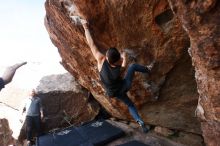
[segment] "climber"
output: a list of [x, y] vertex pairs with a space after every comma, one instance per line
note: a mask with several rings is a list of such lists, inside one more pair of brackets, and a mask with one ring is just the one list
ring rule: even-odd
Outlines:
[[1, 89], [5, 87], [5, 85], [11, 82], [17, 69], [22, 66], [28, 63], [26, 62], [20, 62], [22, 63], [18, 63], [14, 65], [7, 67], [5, 71], [4, 72], [3, 76], [1, 77], [0, 78], [0, 92], [1, 90]]
[[133, 78], [135, 72], [149, 73], [153, 66], [153, 63], [149, 66], [142, 66], [138, 64], [133, 64], [129, 66], [127, 73], [123, 79], [119, 76], [121, 76], [121, 68], [126, 66], [126, 55], [124, 51], [121, 55], [119, 52], [116, 48], [109, 48], [106, 53], [105, 55], [100, 52], [94, 42], [91, 36], [88, 24], [86, 20], [80, 19], [80, 21], [85, 31], [85, 34], [87, 42], [91, 50], [93, 55], [97, 61], [98, 69], [100, 76], [102, 82], [106, 91], [107, 96], [111, 98], [114, 97], [127, 105], [130, 113], [134, 119], [142, 128], [143, 132], [145, 132], [145, 133], [149, 131], [149, 127], [144, 124], [144, 122], [139, 115], [135, 106], [133, 102], [128, 98], [127, 93], [131, 86]]

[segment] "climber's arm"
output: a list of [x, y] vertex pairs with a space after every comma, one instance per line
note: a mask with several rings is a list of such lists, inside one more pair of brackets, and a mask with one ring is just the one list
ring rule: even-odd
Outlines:
[[85, 22], [83, 25], [84, 31], [85, 29], [85, 34], [87, 42], [91, 50], [93, 55], [97, 61], [99, 65], [101, 62], [102, 62], [105, 57], [98, 49], [93, 40], [89, 29], [88, 26], [87, 22], [86, 24]]
[[127, 59], [126, 52], [122, 52], [121, 55], [122, 61], [122, 65], [120, 66], [125, 67], [126, 67]]

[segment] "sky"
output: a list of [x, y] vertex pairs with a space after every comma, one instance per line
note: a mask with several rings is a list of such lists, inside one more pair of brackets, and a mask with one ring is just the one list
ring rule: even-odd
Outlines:
[[30, 79], [39, 80], [40, 76], [67, 72], [63, 68], [59, 63], [61, 59], [58, 52], [57, 48], [51, 42], [48, 34], [44, 25], [45, 10], [44, 5], [45, 0], [7, 0], [1, 1], [0, 10], [0, 58], [0, 71], [1, 75], [6, 66], [11, 65], [18, 62], [27, 61], [27, 65], [20, 68], [17, 72], [13, 83], [22, 83], [22, 85], [27, 84], [27, 82], [31, 82]]

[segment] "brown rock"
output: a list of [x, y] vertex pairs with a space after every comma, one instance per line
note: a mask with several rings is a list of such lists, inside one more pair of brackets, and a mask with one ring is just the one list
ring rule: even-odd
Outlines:
[[143, 133], [140, 129], [140, 126], [136, 123], [131, 122], [129, 125], [122, 121], [116, 121], [108, 120], [111, 124], [121, 129], [125, 132], [125, 136], [108, 144], [107, 146], [113, 146], [128, 142], [129, 141], [135, 140], [146, 144], [148, 145], [157, 146], [172, 146], [170, 145], [179, 146], [204, 146], [203, 137], [197, 134], [190, 133], [178, 131], [175, 131], [175, 133], [168, 129], [163, 127], [156, 127], [156, 129], [160, 129], [160, 131], [167, 131], [164, 133], [168, 133], [173, 134], [168, 136], [167, 136], [159, 134], [153, 130], [151, 130], [147, 133]]
[[164, 136], [167, 137], [174, 134], [174, 131], [173, 131], [169, 129], [164, 127], [156, 126], [154, 130], [155, 132]]
[[196, 87], [196, 83], [194, 79], [194, 70], [191, 64], [191, 60], [188, 54], [185, 52], [182, 57], [177, 63], [175, 67], [169, 72], [166, 78], [166, 81], [163, 86], [160, 90], [160, 97], [158, 101], [150, 102], [145, 104], [141, 110], [140, 110], [145, 120], [150, 124], [154, 125], [158, 125], [172, 129], [175, 129], [194, 133], [201, 134], [200, 126], [199, 122], [195, 116], [195, 111], [198, 98], [197, 88]]
[[194, 134], [192, 133], [182, 132], [178, 131], [180, 132], [176, 132], [174, 135], [167, 137], [173, 141], [183, 144], [187, 146], [205, 146], [203, 138], [201, 135]]
[[219, 99], [220, 92], [219, 88], [220, 84], [220, 74], [219, 70], [220, 66], [220, 49], [219, 51], [220, 43], [220, 32], [219, 34], [220, 26], [220, 5], [219, 1], [214, 0], [198, 1], [189, 1], [181, 0], [179, 1], [169, 0], [170, 5], [172, 9], [179, 18], [184, 28], [188, 34], [190, 38], [191, 46], [189, 50], [192, 58], [192, 61], [195, 67], [195, 75], [197, 83], [198, 90], [200, 97], [196, 113], [202, 120], [202, 129], [204, 138], [207, 145], [212, 146], [216, 146], [220, 144], [220, 97]]
[[180, 143], [171, 141], [170, 139], [157, 135], [151, 132], [151, 131], [147, 133], [148, 134], [142, 132], [140, 129], [136, 128], [134, 128], [128, 125], [121, 122], [112, 121], [108, 120], [108, 122], [117, 127], [121, 129], [125, 132], [125, 136], [114, 141], [106, 145], [107, 146], [113, 146], [123, 144], [134, 140], [138, 141], [147, 145], [156, 146], [185, 146]]
[[[146, 77], [137, 73], [133, 83], [133, 87], [129, 93], [129, 97], [137, 106], [146, 122], [155, 125], [197, 133], [201, 133], [200, 129], [200, 125], [194, 115], [194, 111], [196, 107], [198, 96], [196, 89], [196, 84], [194, 78], [194, 74], [190, 59], [185, 50], [189, 47], [189, 39], [182, 28], [178, 19], [172, 12], [166, 0], [152, 1], [139, 0], [109, 1], [75, 0], [62, 0], [58, 1], [54, 0], [49, 0], [45, 2], [46, 11], [45, 24], [51, 39], [54, 44], [58, 49], [62, 58], [62, 64], [76, 79], [82, 85], [91, 91], [94, 96], [101, 104], [112, 116], [123, 119], [131, 119], [126, 106], [117, 100], [106, 97], [99, 78], [96, 62], [85, 39], [84, 32], [81, 26], [75, 25], [70, 16], [79, 15], [89, 21], [91, 31], [96, 44], [103, 53], [110, 47], [114, 46], [122, 51], [125, 47], [129, 55], [129, 61], [141, 64], [146, 65], [154, 60], [157, 61], [150, 77], [151, 83], [154, 87], [154, 92], [161, 91], [159, 102], [152, 102], [152, 96], [159, 94], [154, 94], [148, 86], [149, 82], [146, 81]], [[184, 71], [184, 75], [180, 75]], [[174, 78], [171, 77], [174, 73]]]
[[0, 145], [2, 146], [6, 146], [12, 144], [13, 144], [12, 132], [10, 128], [9, 127], [8, 121], [5, 119], [0, 119]]
[[90, 121], [94, 119], [95, 117], [99, 112], [99, 104], [93, 99], [89, 99], [88, 95], [88, 91], [76, 82], [73, 76], [72, 76], [68, 73], [64, 74], [47, 76], [41, 79], [40, 84], [37, 88], [38, 94], [38, 96], [42, 99], [42, 103], [44, 108], [44, 114], [46, 118], [46, 124], [47, 129], [50, 129], [59, 127], [64, 125], [73, 124], [75, 125]]

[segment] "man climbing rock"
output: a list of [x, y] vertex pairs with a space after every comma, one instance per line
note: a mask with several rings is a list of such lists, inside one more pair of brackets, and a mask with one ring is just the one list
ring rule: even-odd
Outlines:
[[110, 98], [114, 97], [127, 105], [130, 113], [136, 122], [142, 127], [144, 133], [149, 131], [149, 127], [145, 126], [144, 122], [141, 117], [140, 117], [134, 104], [129, 98], [127, 95], [128, 90], [131, 88], [132, 82], [134, 75], [135, 72], [150, 73], [150, 71], [153, 65], [147, 66], [147, 67], [137, 64], [132, 64], [128, 67], [127, 74], [123, 77], [125, 78], [121, 78], [121, 68], [125, 67], [126, 65], [126, 55], [124, 51], [121, 55], [119, 52], [116, 48], [109, 48], [106, 53], [105, 55], [100, 52], [94, 42], [91, 36], [91, 35], [87, 21], [79, 18], [75, 19], [81, 22], [85, 31], [85, 34], [87, 42], [97, 62], [98, 69], [100, 76], [101, 80], [103, 83], [106, 93]]
[[1, 89], [5, 87], [5, 85], [11, 82], [17, 69], [26, 64], [28, 63], [26, 62], [20, 62], [22, 63], [18, 63], [8, 67], [6, 69], [4, 72], [5, 73], [1, 76], [3, 77], [0, 77], [0, 92], [1, 90]]

